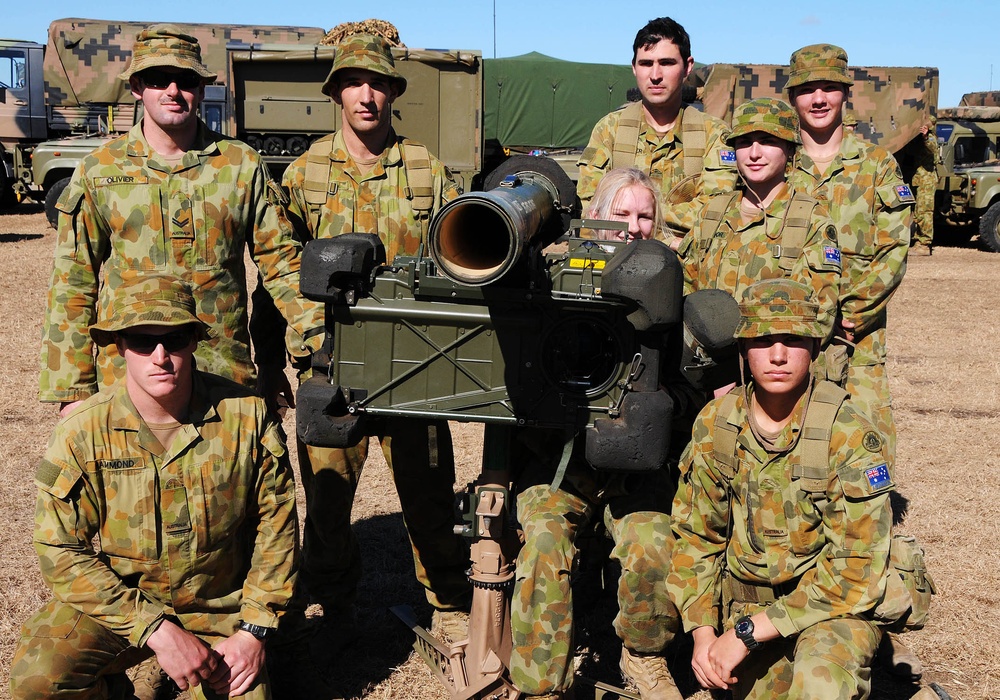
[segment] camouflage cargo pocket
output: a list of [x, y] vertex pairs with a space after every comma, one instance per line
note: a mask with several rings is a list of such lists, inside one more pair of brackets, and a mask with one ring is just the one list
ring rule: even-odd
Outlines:
[[902, 582], [908, 592], [911, 603], [911, 610], [905, 621], [905, 627], [909, 629], [922, 629], [928, 618], [932, 595], [936, 592], [935, 585], [926, 567], [923, 548], [919, 545], [914, 537], [897, 534], [892, 537], [890, 545], [890, 560], [891, 568]]

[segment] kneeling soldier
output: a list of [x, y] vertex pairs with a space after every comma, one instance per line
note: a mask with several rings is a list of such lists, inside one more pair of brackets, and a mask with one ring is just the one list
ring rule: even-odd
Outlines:
[[9, 676], [14, 699], [133, 697], [124, 670], [154, 655], [165, 673], [195, 698], [242, 695], [253, 699], [270, 697], [266, 680], [264, 642], [293, 593], [298, 534], [293, 481], [283, 437], [261, 399], [234, 382], [196, 370], [192, 356], [199, 341], [212, 333], [196, 316], [194, 298], [186, 284], [168, 277], [149, 276], [122, 283], [115, 291], [109, 314], [90, 329], [96, 343], [114, 342], [125, 361], [125, 378], [86, 400], [58, 424], [37, 473], [38, 498], [34, 540], [44, 578], [55, 597], [25, 623]]
[[870, 668], [882, 634], [881, 625], [898, 620], [910, 606], [905, 590], [890, 584], [889, 548], [892, 518], [888, 496], [894, 486], [884, 439], [838, 385], [812, 379], [810, 369], [826, 331], [817, 319], [818, 306], [807, 287], [789, 279], [756, 282], [743, 293], [738, 331], [742, 366], [750, 375], [744, 385], [709, 403], [696, 419], [692, 441], [681, 462], [681, 480], [672, 510], [672, 527], [676, 540], [667, 588], [680, 609], [683, 625], [694, 636], [693, 670], [705, 688], [731, 688], [735, 698], [818, 697], [867, 698], [870, 690]]

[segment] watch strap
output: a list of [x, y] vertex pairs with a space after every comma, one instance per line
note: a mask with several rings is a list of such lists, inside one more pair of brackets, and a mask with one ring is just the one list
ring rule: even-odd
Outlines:
[[266, 641], [264, 640], [276, 630], [273, 628], [257, 625], [243, 621], [240, 621], [238, 628], [249, 633], [260, 641]]

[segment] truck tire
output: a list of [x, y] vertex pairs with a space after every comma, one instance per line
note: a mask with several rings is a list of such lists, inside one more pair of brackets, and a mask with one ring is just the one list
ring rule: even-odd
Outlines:
[[70, 177], [65, 177], [55, 182], [48, 190], [45, 195], [44, 206], [45, 211], [48, 222], [52, 228], [58, 228], [58, 212], [56, 206], [63, 191], [70, 182]]
[[979, 224], [979, 236], [982, 243], [991, 251], [1000, 253], [1000, 201], [993, 203], [981, 216]]

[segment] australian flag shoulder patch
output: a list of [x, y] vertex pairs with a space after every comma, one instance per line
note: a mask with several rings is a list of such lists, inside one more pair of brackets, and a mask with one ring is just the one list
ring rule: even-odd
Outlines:
[[868, 481], [870, 487], [874, 492], [881, 489], [891, 484], [891, 479], [886, 462], [877, 466], [869, 468], [865, 471], [865, 475]]

